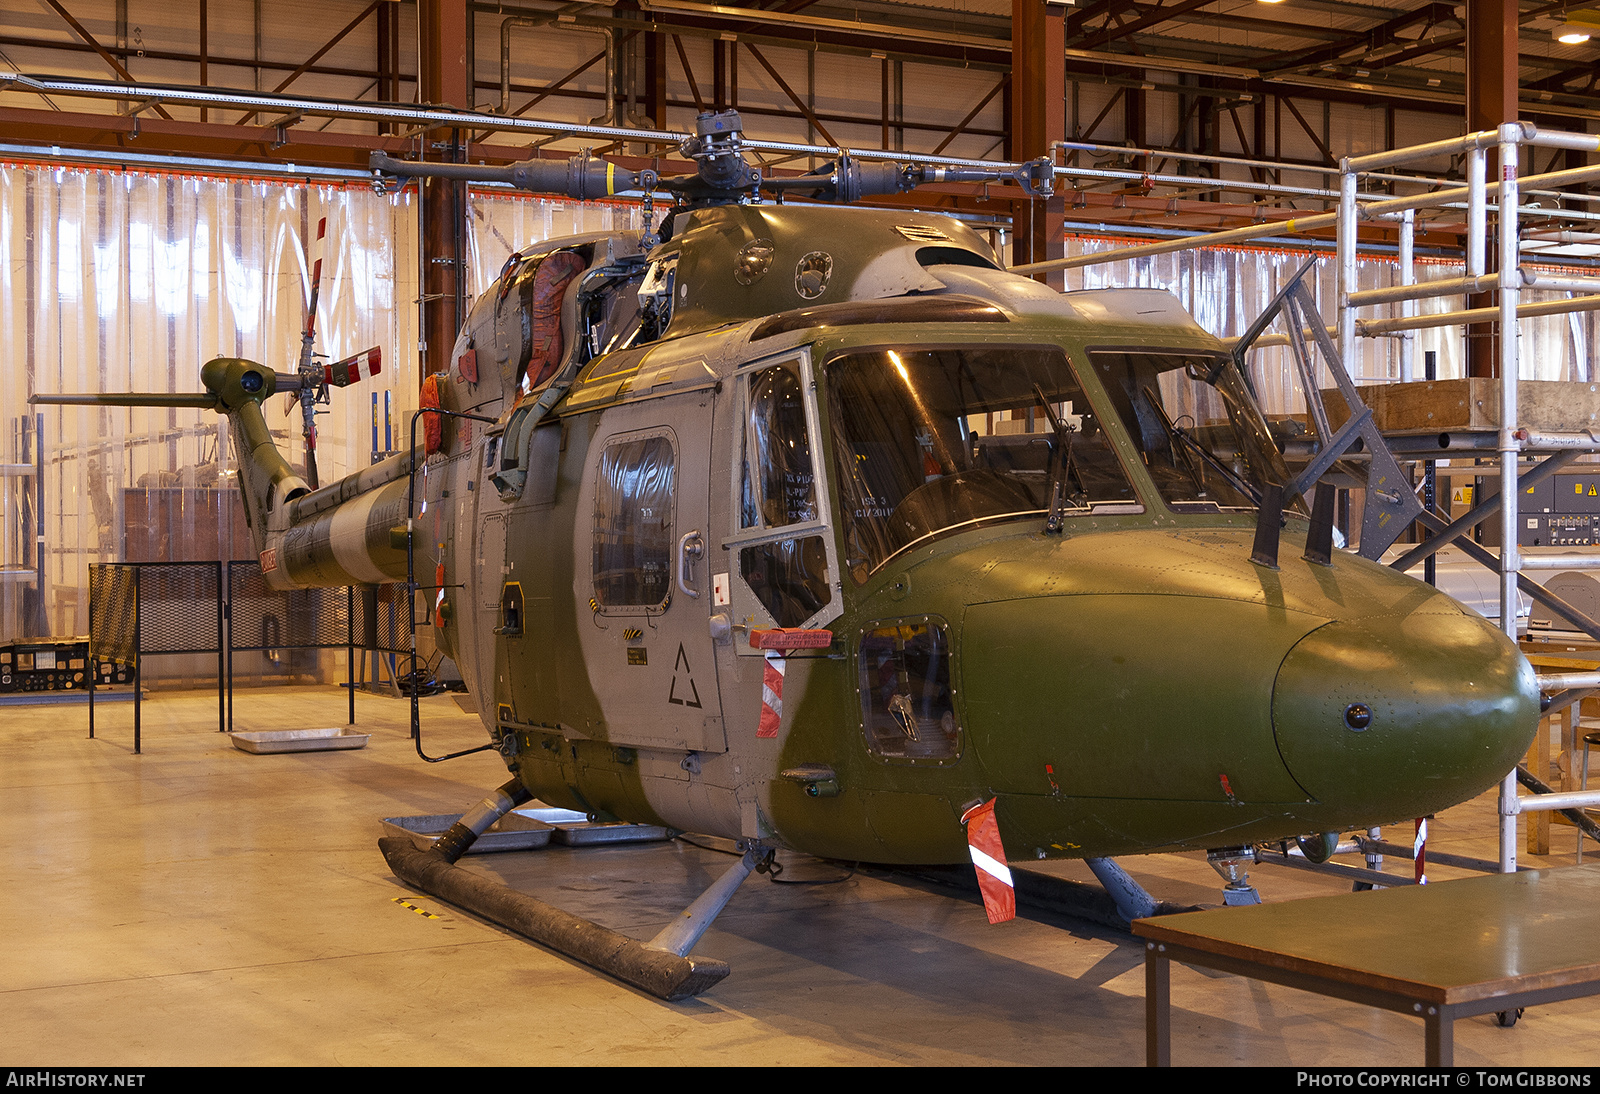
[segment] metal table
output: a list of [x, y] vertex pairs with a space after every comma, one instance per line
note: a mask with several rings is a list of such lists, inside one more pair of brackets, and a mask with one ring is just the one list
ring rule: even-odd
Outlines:
[[1447, 1066], [1453, 1063], [1453, 1023], [1456, 1018], [1600, 994], [1600, 863], [1532, 872], [1497, 875], [1265, 905], [1216, 909], [1134, 921], [1133, 931], [1146, 940], [1147, 1065], [1171, 1065], [1170, 962], [1178, 961], [1417, 1016], [1424, 1020], [1427, 1065]]

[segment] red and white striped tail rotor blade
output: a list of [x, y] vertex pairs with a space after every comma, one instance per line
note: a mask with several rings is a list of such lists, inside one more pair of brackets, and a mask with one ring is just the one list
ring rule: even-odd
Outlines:
[[326, 227], [326, 216], [319, 219], [316, 241], [317, 255], [313, 264], [310, 298], [304, 336], [309, 339], [314, 335], [316, 319], [319, 302]]
[[330, 386], [339, 387], [346, 387], [377, 375], [381, 372], [381, 347], [375, 347], [324, 367], [325, 382]]
[[995, 814], [996, 798], [966, 811], [961, 820], [967, 827], [969, 848], [990, 924], [997, 924], [1014, 918], [1016, 913], [1015, 889], [1003, 848]]

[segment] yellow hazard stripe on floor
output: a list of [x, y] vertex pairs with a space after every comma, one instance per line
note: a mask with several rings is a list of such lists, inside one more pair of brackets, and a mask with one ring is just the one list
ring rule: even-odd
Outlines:
[[439, 919], [444, 917], [423, 908], [411, 903], [405, 898], [397, 897], [392, 899], [393, 902], [403, 907], [413, 911], [426, 918], [433, 919]]

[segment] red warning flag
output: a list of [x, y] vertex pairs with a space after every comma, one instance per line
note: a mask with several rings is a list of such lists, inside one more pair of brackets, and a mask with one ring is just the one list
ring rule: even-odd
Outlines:
[[1016, 909], [1014, 884], [1006, 860], [994, 811], [996, 798], [967, 810], [960, 820], [967, 827], [969, 848], [990, 924], [997, 924], [1014, 918]]
[[765, 654], [762, 706], [761, 714], [756, 734], [757, 738], [774, 738], [778, 736], [782, 713], [782, 693], [786, 667], [786, 659], [782, 650], [767, 650]]

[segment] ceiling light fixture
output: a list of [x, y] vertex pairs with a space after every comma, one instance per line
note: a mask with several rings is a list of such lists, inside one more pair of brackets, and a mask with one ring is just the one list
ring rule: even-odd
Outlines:
[[1561, 23], [1551, 32], [1555, 40], [1566, 45], [1576, 45], [1590, 40], [1596, 33], [1600, 33], [1600, 10], [1583, 8], [1569, 10], [1561, 16]]

